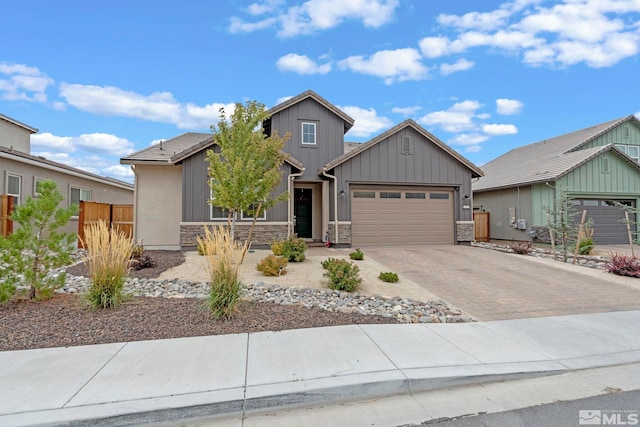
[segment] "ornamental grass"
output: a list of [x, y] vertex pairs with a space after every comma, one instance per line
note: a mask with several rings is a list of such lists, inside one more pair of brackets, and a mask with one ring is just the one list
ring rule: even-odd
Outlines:
[[237, 304], [241, 296], [241, 281], [239, 277], [239, 266], [243, 247], [241, 243], [233, 240], [228, 229], [223, 226], [204, 227], [204, 237], [197, 236], [198, 246], [202, 248], [206, 260], [205, 269], [210, 282], [210, 291], [204, 306], [213, 318], [229, 319], [234, 315], [237, 309]]
[[101, 220], [96, 223], [85, 226], [85, 236], [82, 242], [87, 251], [85, 261], [89, 269], [91, 284], [86, 295], [89, 304], [95, 308], [116, 308], [121, 305], [125, 298], [123, 291], [125, 280], [130, 270], [129, 262], [134, 248], [134, 242], [122, 232], [109, 227]]

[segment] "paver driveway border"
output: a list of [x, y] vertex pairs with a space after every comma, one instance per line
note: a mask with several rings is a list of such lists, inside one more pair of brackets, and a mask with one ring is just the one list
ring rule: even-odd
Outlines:
[[553, 260], [500, 252], [488, 249], [461, 245], [439, 246], [390, 246], [362, 247], [363, 251], [373, 259], [422, 286], [448, 303], [460, 308], [478, 321], [498, 320], [617, 311], [640, 310], [640, 280], [632, 278], [612, 275], [601, 270], [567, 264]]

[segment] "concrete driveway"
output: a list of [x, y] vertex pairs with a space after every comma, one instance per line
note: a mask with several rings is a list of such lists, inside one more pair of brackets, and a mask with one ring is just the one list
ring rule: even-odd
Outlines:
[[403, 275], [449, 303], [461, 309], [478, 320], [497, 320], [616, 311], [640, 310], [640, 279], [616, 276], [600, 270], [566, 264], [548, 259], [503, 253], [487, 249], [467, 246], [426, 246], [392, 247], [379, 246], [375, 247], [361, 247], [364, 253], [378, 262]]

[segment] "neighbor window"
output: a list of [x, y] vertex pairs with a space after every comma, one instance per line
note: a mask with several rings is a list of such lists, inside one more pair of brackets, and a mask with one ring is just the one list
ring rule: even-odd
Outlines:
[[634, 145], [616, 144], [615, 147], [621, 151], [626, 154], [637, 162], [640, 162], [640, 146]]
[[19, 175], [7, 174], [7, 194], [14, 197], [14, 205], [19, 205], [21, 198], [21, 191], [22, 177]]
[[73, 187], [73, 185], [70, 189], [70, 197], [69, 201], [70, 205], [75, 204], [79, 205], [80, 201], [92, 201], [92, 191], [93, 190], [79, 187]]
[[302, 144], [316, 145], [316, 123], [310, 123], [302, 122]]
[[371, 191], [356, 191], [354, 192], [353, 193], [353, 197], [356, 198], [375, 198], [375, 192]]
[[449, 199], [449, 194], [447, 193], [430, 193], [430, 199], [441, 199], [446, 200], [444, 199]]
[[408, 192], [406, 193], [405, 194], [405, 198], [408, 199], [425, 199], [425, 193], [419, 192]]
[[44, 179], [34, 178], [34, 189], [33, 189], [35, 198], [36, 197], [39, 197], [41, 194], [41, 187], [45, 180]]
[[401, 193], [399, 192], [380, 192], [380, 198], [383, 199], [400, 199], [401, 197]]

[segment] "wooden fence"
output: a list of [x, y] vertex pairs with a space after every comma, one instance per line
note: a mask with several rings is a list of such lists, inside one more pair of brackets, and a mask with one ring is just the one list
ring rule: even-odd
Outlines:
[[13, 211], [14, 201], [14, 196], [4, 195], [0, 195], [0, 236], [6, 237], [13, 232], [13, 222], [10, 217]]
[[80, 201], [80, 208], [78, 226], [78, 247], [82, 248], [82, 241], [84, 238], [84, 230], [85, 226], [102, 220], [110, 226], [124, 232], [128, 237], [133, 237], [133, 205], [107, 204], [94, 202]]
[[473, 218], [475, 225], [475, 240], [479, 242], [490, 242], [490, 212], [473, 212]]

